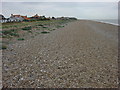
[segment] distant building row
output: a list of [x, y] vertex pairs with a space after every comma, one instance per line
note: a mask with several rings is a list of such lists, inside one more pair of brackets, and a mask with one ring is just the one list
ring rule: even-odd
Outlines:
[[40, 16], [37, 14], [31, 17], [24, 16], [20, 15], [16, 15], [10, 14], [12, 15], [8, 18], [5, 18], [4, 16], [0, 14], [0, 23], [13, 22], [17, 22], [28, 21], [41, 20], [45, 20], [58, 19], [62, 19], [60, 20], [65, 19], [77, 19], [75, 18], [65, 17], [55, 18], [56, 17], [49, 18], [51, 17], [47, 18], [44, 16]]
[[10, 14], [12, 15], [8, 18], [5, 18], [4, 16], [0, 14], [0, 21], [1, 23], [8, 22], [19, 22], [24, 21], [28, 21], [32, 20], [30, 21], [35, 20], [46, 20], [50, 18], [46, 18], [45, 16], [38, 16], [38, 14], [34, 15], [35, 16], [29, 17], [20, 15], [16, 15]]

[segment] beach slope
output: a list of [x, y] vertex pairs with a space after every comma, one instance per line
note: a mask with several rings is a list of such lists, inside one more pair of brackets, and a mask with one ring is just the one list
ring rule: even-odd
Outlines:
[[97, 22], [93, 21], [85, 20], [79, 20], [72, 22], [68, 23], [65, 27], [55, 30], [47, 34], [41, 34], [27, 40], [21, 41], [19, 41], [13, 44], [10, 44], [7, 50], [3, 50], [3, 86], [14, 87], [29, 87], [27, 88], [34, 87], [39, 87], [43, 88], [44, 87], [49, 88], [47, 87], [58, 88], [76, 88], [74, 87], [82, 88], [86, 88], [90, 87], [95, 88], [95, 87], [100, 88], [113, 88], [117, 87], [117, 77], [118, 61], [117, 63], [118, 55], [118, 27], [114, 25]]

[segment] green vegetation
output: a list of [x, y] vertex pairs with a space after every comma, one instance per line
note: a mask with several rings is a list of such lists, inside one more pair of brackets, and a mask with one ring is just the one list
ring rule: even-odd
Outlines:
[[0, 48], [1, 49], [7, 49], [7, 46], [6, 45], [2, 45]]
[[34, 36], [30, 36], [33, 38], [34, 38]]
[[32, 33], [32, 31], [27, 31], [30, 33]]
[[12, 33], [9, 35], [19, 37], [19, 34], [17, 33]]
[[65, 26], [63, 25], [67, 25], [65, 24], [74, 20], [42, 20], [44, 21], [37, 20], [39, 21], [31, 20], [33, 21], [25, 22], [27, 21], [19, 22], [4, 23], [3, 22], [1, 26], [3, 31], [0, 32], [0, 37], [10, 39], [16, 37], [20, 37], [16, 39], [19, 40], [25, 40], [24, 37], [24, 35], [29, 35], [29, 33], [37, 35], [41, 33], [44, 34], [51, 33], [49, 32], [57, 29], [55, 28], [61, 28]]
[[25, 22], [18, 22], [4, 23], [2, 25], [2, 29], [14, 28], [18, 28], [32, 26], [38, 25], [42, 24], [40, 25], [52, 22], [49, 20], [47, 21], [39, 21]]
[[43, 26], [42, 28], [49, 28], [44, 26]]
[[19, 41], [26, 40], [23, 38], [18, 38]]
[[3, 37], [4, 39], [4, 37], [13, 36], [19, 37], [19, 33], [18, 35], [17, 30], [13, 29], [9, 30], [2, 31]]
[[40, 33], [45, 34], [49, 33], [51, 32], [43, 31]]
[[51, 31], [56, 30], [51, 28], [47, 30]]
[[30, 30], [32, 29], [32, 28], [30, 25], [29, 27], [25, 27], [21, 29], [23, 30], [27, 30], [25, 31]]
[[36, 32], [36, 34], [40, 34], [40, 32]]
[[0, 22], [0, 29], [2, 29], [2, 24]]
[[56, 28], [61, 28], [65, 26], [57, 25]]
[[41, 24], [40, 24], [37, 26], [45, 26]]
[[2, 31], [2, 34], [7, 35], [8, 34], [10, 34], [16, 31], [13, 29], [10, 30]]
[[19, 29], [18, 28], [20, 29], [22, 27], [35, 26], [35, 25], [42, 26], [46, 25], [59, 23], [60, 24], [64, 24], [68, 22], [72, 21], [74, 20], [47, 20], [43, 21], [39, 21], [25, 22], [18, 22], [4, 23], [2, 25], [2, 29], [15, 28]]

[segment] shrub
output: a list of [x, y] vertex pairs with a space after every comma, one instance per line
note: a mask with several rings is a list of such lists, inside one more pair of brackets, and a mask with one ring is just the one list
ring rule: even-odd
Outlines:
[[54, 29], [47, 29], [50, 31], [56, 30]]
[[18, 40], [19, 40], [21, 41], [26, 39], [22, 38], [18, 38]]
[[45, 26], [41, 24], [40, 24], [37, 26]]
[[7, 49], [7, 46], [6, 45], [2, 45], [1, 48], [2, 49]]
[[30, 30], [32, 29], [32, 28], [30, 25], [29, 27], [25, 27], [21, 29], [23, 30], [27, 30], [25, 31]]
[[5, 30], [7, 31], [2, 31], [2, 34], [7, 35], [12, 33], [12, 30]]
[[12, 29], [10, 30], [2, 31], [3, 36], [9, 35], [12, 36], [17, 36], [18, 38], [19, 34], [15, 33], [18, 31], [13, 29]]
[[30, 36], [33, 38], [34, 38], [34, 36]]
[[65, 27], [63, 26], [58, 25], [55, 27], [60, 28]]
[[40, 33], [45, 34], [50, 33], [46, 31], [43, 31]]
[[27, 31], [30, 33], [32, 33], [32, 31]]
[[49, 28], [44, 26], [43, 26], [42, 28]]
[[10, 33], [11, 36], [15, 36], [19, 37], [19, 34], [15, 33]]

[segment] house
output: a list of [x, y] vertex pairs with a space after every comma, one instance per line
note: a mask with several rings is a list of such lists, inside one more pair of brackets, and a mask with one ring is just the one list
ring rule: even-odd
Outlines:
[[51, 20], [51, 18], [49, 17], [47, 18], [45, 19], [47, 20]]
[[28, 17], [26, 16], [20, 16], [25, 19]]
[[31, 19], [26, 16], [20, 16], [25, 19], [23, 20], [25, 21], [29, 21]]
[[7, 21], [7, 20], [1, 13], [0, 15], [0, 23], [3, 23]]
[[47, 18], [44, 16], [40, 16], [41, 21], [42, 20], [45, 20]]
[[54, 17], [52, 17], [52, 19], [57, 19]]
[[24, 18], [20, 15], [14, 15], [12, 13], [8, 21], [11, 22], [19, 22], [24, 20]]
[[37, 14], [33, 16], [32, 15], [31, 19], [38, 20], [45, 20], [47, 18], [44, 16], [40, 16]]
[[41, 17], [37, 15], [39, 14], [37, 14], [33, 16], [30, 18], [35, 19], [39, 19]]
[[1, 13], [0, 15], [0, 20], [6, 19], [5, 18]]

